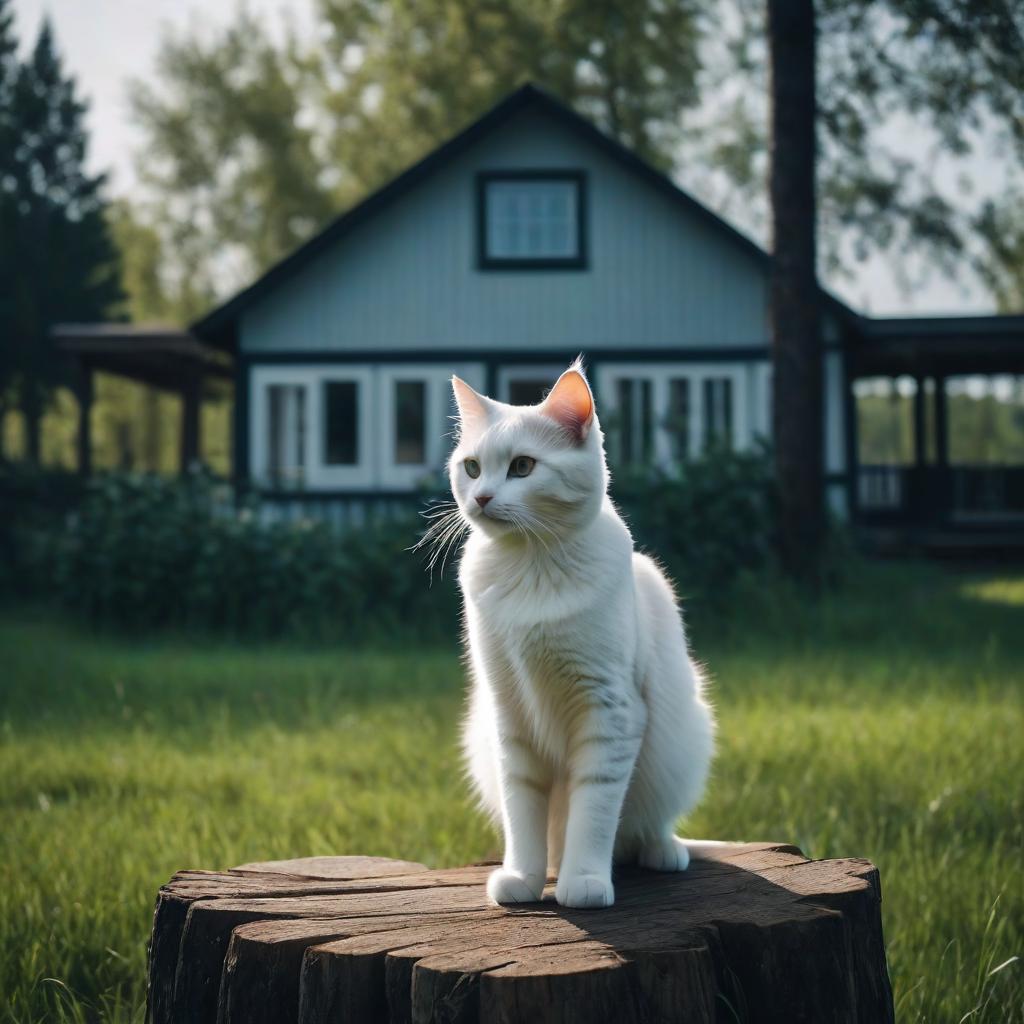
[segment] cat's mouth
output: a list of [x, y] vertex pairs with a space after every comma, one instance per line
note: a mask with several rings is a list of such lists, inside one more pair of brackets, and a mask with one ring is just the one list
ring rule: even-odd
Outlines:
[[472, 518], [478, 521], [484, 520], [490, 523], [499, 524], [504, 527], [512, 528], [514, 524], [513, 520], [508, 516], [496, 510], [492, 510], [488, 508], [478, 508], [472, 512]]

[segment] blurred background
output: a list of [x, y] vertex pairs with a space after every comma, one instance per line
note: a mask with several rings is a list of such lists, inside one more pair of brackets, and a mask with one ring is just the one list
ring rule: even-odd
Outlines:
[[294, 0], [0, 0], [0, 803], [0, 1009], [9, 1021], [143, 1020], [146, 941], [155, 889], [177, 869], [322, 854], [384, 854], [441, 866], [495, 856], [499, 841], [471, 804], [459, 772], [458, 531], [423, 533], [445, 509], [453, 372], [504, 402], [535, 403], [577, 353], [585, 354], [613, 471], [613, 494], [641, 547], [656, 553], [677, 581], [696, 654], [710, 666], [723, 737], [714, 782], [689, 834], [797, 842], [809, 856], [865, 856], [879, 864], [897, 1016], [904, 1021], [1023, 1022], [1024, 708], [1024, 10], [1018, 0], [771, 0]]

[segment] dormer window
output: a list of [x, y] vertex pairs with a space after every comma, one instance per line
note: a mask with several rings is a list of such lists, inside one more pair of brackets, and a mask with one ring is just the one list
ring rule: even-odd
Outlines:
[[513, 172], [485, 172], [478, 175], [478, 242], [480, 269], [581, 269], [586, 266], [585, 197], [585, 179], [580, 171], [517, 171]]

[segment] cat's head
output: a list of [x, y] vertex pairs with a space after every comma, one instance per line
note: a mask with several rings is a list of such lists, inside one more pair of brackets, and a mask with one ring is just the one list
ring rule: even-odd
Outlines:
[[463, 518], [471, 527], [492, 537], [513, 536], [532, 537], [543, 544], [553, 539], [563, 540], [587, 525], [598, 515], [608, 485], [602, 435], [595, 410], [594, 400], [579, 359], [558, 380], [542, 402], [533, 406], [512, 406], [479, 394], [457, 376], [451, 379], [459, 413], [458, 441], [448, 465], [452, 492]]

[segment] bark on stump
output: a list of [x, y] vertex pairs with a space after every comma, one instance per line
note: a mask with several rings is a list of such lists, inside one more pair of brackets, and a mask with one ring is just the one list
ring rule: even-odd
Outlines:
[[808, 861], [795, 846], [747, 843], [709, 851], [679, 875], [625, 869], [616, 874], [616, 905], [608, 910], [571, 910], [556, 906], [550, 886], [544, 902], [503, 909], [487, 904], [484, 887], [489, 865], [437, 871], [409, 862], [363, 857], [318, 858], [249, 864], [224, 872], [181, 871], [159, 892], [151, 941], [147, 1019], [154, 1024], [267, 1024], [349, 1022], [498, 1022], [502, 1024], [676, 1022], [806, 1022], [810, 1024], [885, 1024], [894, 1018], [883, 944], [878, 871], [865, 860]]

